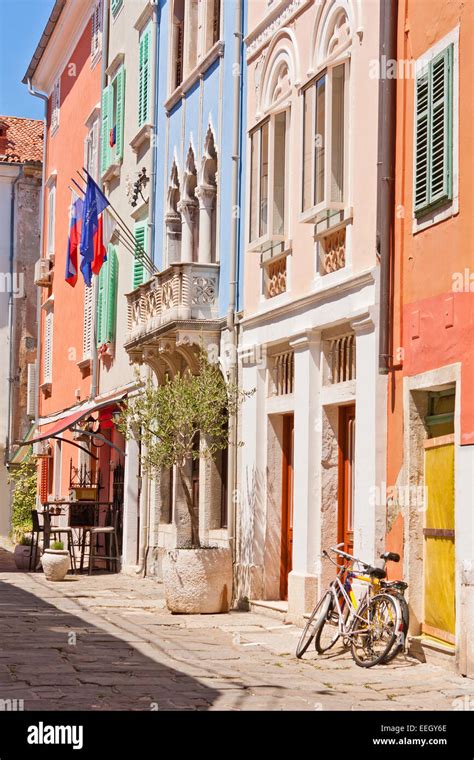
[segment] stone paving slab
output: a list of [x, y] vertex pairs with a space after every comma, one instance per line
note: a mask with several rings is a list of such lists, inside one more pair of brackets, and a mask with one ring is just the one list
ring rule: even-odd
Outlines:
[[70, 576], [64, 583], [48, 583], [42, 574], [17, 572], [10, 552], [0, 548], [0, 699], [24, 699], [26, 710], [70, 711], [74, 709], [97, 710], [265, 710], [454, 710], [454, 700], [462, 698], [474, 707], [474, 683], [440, 667], [399, 656], [391, 664], [367, 670], [357, 667], [349, 654], [340, 649], [320, 658], [312, 650], [300, 661], [293, 655], [301, 630], [259, 613], [235, 611], [225, 615], [191, 616], [169, 614], [165, 606], [162, 586], [153, 579], [106, 574]]

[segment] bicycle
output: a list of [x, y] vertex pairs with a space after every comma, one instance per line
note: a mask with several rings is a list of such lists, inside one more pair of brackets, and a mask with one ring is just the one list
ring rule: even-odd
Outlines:
[[[400, 635], [403, 625], [401, 605], [395, 594], [380, 592], [380, 581], [386, 577], [385, 569], [374, 567], [340, 550], [340, 545], [329, 549], [342, 558], [344, 564], [340, 565], [330, 557], [326, 550], [322, 555], [338, 567], [338, 574], [316, 606], [307, 623], [297, 646], [296, 657], [301, 658], [315, 638], [315, 648], [320, 655], [330, 650], [342, 635], [345, 646], [350, 646], [354, 662], [363, 667], [371, 667], [384, 661], [396, 641], [400, 641]], [[367, 582], [367, 588], [357, 603], [352, 587], [353, 578]], [[386, 553], [383, 557], [386, 563], [389, 559], [399, 560], [399, 556]], [[354, 570], [359, 566], [366, 575]]]

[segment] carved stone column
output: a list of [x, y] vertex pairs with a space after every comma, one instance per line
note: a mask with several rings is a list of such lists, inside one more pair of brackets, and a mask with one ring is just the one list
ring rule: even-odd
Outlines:
[[196, 236], [198, 204], [195, 200], [181, 200], [178, 205], [178, 210], [182, 218], [181, 258], [181, 262], [185, 263], [189, 263], [193, 261], [193, 255], [195, 248], [195, 242]]
[[181, 258], [182, 219], [178, 213], [170, 212], [165, 215], [165, 221], [167, 233], [167, 241], [168, 265], [175, 263], [180, 263]]
[[200, 263], [211, 263], [213, 257], [214, 239], [215, 235], [214, 230], [214, 219], [216, 196], [216, 187], [212, 185], [200, 185], [195, 193], [199, 200], [199, 255], [198, 259]]

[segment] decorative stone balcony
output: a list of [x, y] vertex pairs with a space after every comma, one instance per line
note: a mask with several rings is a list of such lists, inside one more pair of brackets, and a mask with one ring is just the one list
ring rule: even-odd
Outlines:
[[155, 274], [146, 282], [127, 295], [128, 307], [128, 333], [124, 344], [127, 349], [148, 341], [152, 338], [167, 332], [167, 327], [172, 330], [184, 323], [196, 322], [201, 323], [209, 320], [215, 323], [218, 317], [219, 264], [194, 263], [174, 263], [162, 272]]

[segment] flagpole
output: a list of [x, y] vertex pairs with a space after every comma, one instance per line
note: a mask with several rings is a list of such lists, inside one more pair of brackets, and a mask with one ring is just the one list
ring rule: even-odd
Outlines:
[[[139, 258], [147, 264], [147, 268], [150, 274], [155, 274], [158, 270], [151, 258], [147, 254], [143, 247], [135, 238], [120, 215], [112, 204], [108, 198], [107, 198], [111, 210], [118, 225], [127, 236], [134, 247], [134, 252], [138, 250]], [[80, 178], [85, 182], [85, 179], [78, 170], [76, 170]], [[84, 172], [89, 176], [91, 176], [84, 167], [82, 167]]]
[[[123, 232], [122, 226], [118, 222], [116, 219], [119, 232], [119, 238], [120, 242], [124, 247], [132, 256], [136, 257], [136, 250], [135, 241], [132, 242], [132, 239], [128, 236], [120, 235], [120, 232]], [[81, 193], [84, 197], [84, 191], [78, 183], [72, 178], [71, 180]], [[69, 188], [73, 193], [74, 191], [69, 185]]]

